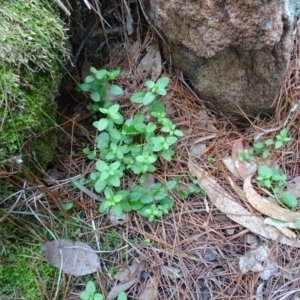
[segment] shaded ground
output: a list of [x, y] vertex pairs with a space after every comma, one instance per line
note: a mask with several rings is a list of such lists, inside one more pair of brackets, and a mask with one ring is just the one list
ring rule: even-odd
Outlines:
[[[13, 251], [10, 244], [17, 243], [30, 251], [23, 254], [30, 261], [37, 261], [49, 269], [48, 274], [40, 274], [40, 268], [33, 264], [28, 265], [29, 269], [35, 271], [35, 285], [39, 293], [29, 299], [79, 299], [78, 295], [89, 279], [94, 280], [104, 296], [119, 282], [113, 277], [121, 269], [145, 261], [141, 278], [136, 278], [135, 282], [126, 292], [129, 299], [256, 299], [298, 299], [300, 282], [298, 266], [300, 257], [298, 249], [261, 238], [257, 236], [259, 242], [270, 247], [269, 257], [275, 260], [278, 267], [278, 273], [267, 280], [260, 279], [259, 274], [251, 271], [242, 276], [238, 263], [240, 257], [253, 247], [246, 242], [248, 230], [232, 221], [221, 212], [202, 193], [192, 194], [187, 200], [174, 193], [175, 205], [171, 213], [162, 219], [150, 223], [139, 215], [131, 213], [127, 222], [112, 225], [106, 215], [98, 212], [99, 203], [73, 186], [70, 182], [79, 175], [87, 176], [93, 168], [93, 161], [87, 160], [81, 149], [86, 145], [93, 147], [96, 133], [92, 127], [92, 115], [85, 109], [89, 99], [74, 91], [74, 85], [67, 77], [63, 84], [58, 112], [58, 128], [59, 146], [50, 168], [58, 171], [56, 181], [47, 186], [42, 179], [27, 173], [28, 182], [24, 183], [12, 172], [14, 165], [1, 176], [8, 176], [8, 181], [19, 187], [15, 196], [2, 201], [3, 208], [11, 212], [2, 214], [2, 221], [16, 228], [22, 238], [17, 240], [7, 231], [1, 235], [3, 250], [2, 262], [15, 266], [13, 259], [8, 260], [7, 250]], [[206, 143], [206, 152], [194, 160], [240, 203], [240, 199], [234, 195], [226, 179], [229, 173], [222, 163], [222, 158], [230, 155], [233, 142], [243, 136], [244, 148], [251, 144], [255, 135], [260, 132], [260, 128], [270, 128], [285, 121], [291, 105], [297, 101], [299, 94], [297, 87], [299, 82], [298, 36], [296, 36], [295, 51], [282, 91], [278, 98], [276, 114], [273, 118], [257, 118], [245, 123], [230, 121], [205, 107], [185, 86], [178, 76], [163, 68], [161, 74], [170, 76], [171, 82], [168, 87], [168, 95], [163, 99], [170, 119], [185, 135], [172, 148], [177, 152], [171, 163], [159, 161], [154, 176], [160, 182], [171, 180], [179, 174], [182, 186], [189, 186], [188, 161], [192, 145]], [[109, 251], [99, 254], [101, 266], [97, 274], [78, 277], [64, 274], [60, 277], [57, 270], [49, 266], [38, 247], [47, 240], [52, 240], [53, 236], [85, 242], [97, 251]], [[144, 81], [159, 69], [147, 61], [141, 72], [141, 60], [149, 52], [151, 41], [149, 32], [140, 38], [140, 45], [126, 55], [122, 45], [114, 44], [109, 62], [105, 67], [111, 69], [120, 66], [124, 71], [116, 82], [126, 91], [119, 101], [125, 118], [140, 108], [128, 101], [129, 95], [142, 88]], [[286, 147], [284, 152], [274, 152], [271, 157], [291, 179], [299, 175], [299, 111], [293, 114], [286, 127], [292, 140]], [[61, 200], [73, 202], [73, 208], [63, 214], [58, 207]], [[25, 299], [26, 290], [21, 292], [16, 281], [14, 299]], [[101, 68], [106, 64], [97, 62], [89, 51], [88, 58], [93, 65]], [[272, 132], [266, 137], [274, 137], [278, 132]], [[136, 41], [132, 40], [128, 44], [134, 46]], [[261, 292], [256, 292], [260, 284]]]

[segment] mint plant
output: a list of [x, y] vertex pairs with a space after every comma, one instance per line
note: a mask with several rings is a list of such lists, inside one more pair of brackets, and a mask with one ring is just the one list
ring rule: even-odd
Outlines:
[[[109, 83], [120, 73], [119, 69], [109, 72], [105, 70], [98, 70], [91, 68], [92, 75], [88, 76], [83, 84], [79, 86], [81, 90], [89, 93], [91, 99], [96, 105], [90, 104], [89, 108], [101, 117], [92, 123], [99, 133], [96, 140], [95, 149], [86, 148], [82, 149], [88, 159], [95, 160], [95, 169], [90, 175], [90, 179], [86, 184], [92, 185], [98, 193], [104, 192], [105, 199], [99, 207], [99, 212], [103, 213], [109, 210], [117, 216], [121, 216], [123, 212], [137, 211], [151, 222], [156, 217], [160, 218], [172, 208], [174, 202], [168, 192], [176, 186], [177, 182], [168, 182], [164, 185], [156, 183], [149, 188], [144, 187], [144, 174], [156, 171], [155, 164], [159, 157], [168, 161], [172, 160], [174, 152], [171, 148], [183, 134], [166, 115], [165, 107], [158, 97], [167, 95], [166, 88], [169, 82], [169, 77], [163, 77], [154, 82], [149, 80], [145, 82], [146, 91], [134, 93], [130, 98], [132, 102], [142, 104], [142, 109], [126, 121], [121, 113], [119, 104], [104, 100], [107, 92], [120, 95], [124, 92], [117, 85]], [[120, 189], [122, 178], [131, 174], [138, 175], [138, 180], [130, 192]], [[147, 113], [147, 122], [145, 117]]]
[[287, 136], [287, 134], [288, 132], [286, 128], [284, 128], [280, 131], [279, 135], [276, 135], [275, 148], [276, 149], [278, 149], [282, 147], [284, 143], [289, 141], [292, 139]]
[[96, 292], [96, 287], [94, 282], [92, 281], [88, 281], [88, 283], [87, 283], [84, 291], [80, 293], [80, 299], [85, 300], [103, 300], [104, 298], [102, 294]]
[[275, 194], [279, 192], [280, 188], [286, 183], [286, 175], [280, 175], [278, 171], [275, 167], [260, 166], [258, 169], [258, 174], [257, 178], [256, 178], [260, 187], [266, 187], [272, 189], [272, 190]]
[[258, 142], [254, 143], [253, 148], [251, 148], [247, 150], [238, 149], [237, 153], [238, 155], [238, 159], [241, 161], [247, 160], [245, 161], [251, 162], [253, 158], [253, 154], [261, 154], [263, 158], [267, 158], [270, 154], [269, 150], [270, 146], [274, 145], [274, 148], [277, 149], [281, 148], [284, 144], [284, 143], [289, 141], [292, 139], [287, 136], [288, 132], [286, 128], [283, 128], [277, 136], [276, 134], [276, 140], [270, 139], [265, 140], [267, 141], [262, 142]]

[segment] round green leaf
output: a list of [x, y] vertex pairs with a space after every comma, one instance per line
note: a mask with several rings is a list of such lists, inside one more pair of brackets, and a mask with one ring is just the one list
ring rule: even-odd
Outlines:
[[103, 300], [104, 299], [103, 295], [99, 293], [95, 293], [94, 296], [93, 300]]
[[144, 97], [142, 101], [143, 104], [146, 105], [150, 104], [155, 98], [155, 94], [151, 92], [147, 92]]
[[157, 85], [161, 88], [163, 88], [167, 86], [170, 80], [168, 77], [162, 77], [158, 79], [156, 83], [156, 85]]
[[109, 177], [109, 182], [112, 186], [117, 187], [119, 187], [121, 183], [120, 184], [120, 180], [118, 176], [116, 175], [112, 175], [114, 176]]
[[92, 124], [100, 131], [104, 130], [108, 125], [109, 121], [108, 123], [108, 119], [104, 118], [103, 118], [98, 121], [96, 121]]
[[147, 80], [144, 85], [149, 88], [152, 88], [156, 85], [155, 84], [153, 81], [149, 80]]
[[87, 282], [85, 290], [90, 293], [93, 294], [96, 292], [96, 287], [94, 282], [92, 281], [88, 281], [88, 284]]
[[134, 94], [130, 97], [130, 100], [135, 103], [142, 103], [145, 95], [147, 93], [143, 92], [138, 92]]
[[300, 219], [299, 219], [294, 222], [296, 223], [294, 223], [297, 229], [300, 229]]
[[99, 207], [99, 212], [102, 213], [106, 212], [110, 206], [110, 204], [108, 200], [103, 200], [105, 201], [102, 201]]
[[90, 75], [86, 77], [84, 81], [86, 82], [84, 83], [91, 83], [95, 80], [94, 76]]
[[113, 206], [112, 205], [111, 211], [114, 215], [118, 217], [122, 216], [122, 212], [123, 213], [121, 204], [118, 203], [116, 204]]
[[177, 182], [175, 181], [169, 181], [167, 182], [166, 182], [165, 186], [167, 190], [170, 190], [174, 188], [177, 184]]
[[91, 85], [87, 83], [82, 83], [84, 84], [80, 84], [79, 87], [82, 91], [86, 91], [84, 92], [90, 91], [91, 87]]
[[111, 85], [110, 85], [108, 90], [113, 94], [116, 95], [122, 95], [123, 93], [123, 89], [117, 85], [113, 84]]
[[297, 205], [297, 200], [295, 196], [288, 192], [283, 192], [281, 196], [282, 197], [282, 201], [290, 208], [294, 210]]
[[96, 91], [95, 91], [90, 94], [90, 98], [95, 102], [99, 102], [101, 98], [99, 93]]
[[118, 296], [117, 300], [127, 300], [127, 296], [125, 292], [121, 292]]

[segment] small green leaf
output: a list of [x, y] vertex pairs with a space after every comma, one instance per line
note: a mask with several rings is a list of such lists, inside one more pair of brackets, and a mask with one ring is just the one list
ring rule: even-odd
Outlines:
[[177, 129], [174, 131], [174, 135], [178, 136], [179, 137], [183, 137], [184, 135], [185, 134], [181, 131]]
[[300, 219], [299, 219], [294, 222], [296, 223], [294, 223], [297, 229], [300, 229]]
[[96, 77], [101, 80], [102, 78], [103, 80], [103, 78], [108, 72], [108, 71], [104, 69], [102, 70], [96, 71], [95, 74]]
[[95, 121], [93, 124], [93, 126], [97, 128], [100, 131], [104, 130], [108, 125], [109, 121], [108, 123], [108, 119], [103, 118], [98, 121]]
[[265, 145], [263, 143], [259, 142], [257, 144], [256, 142], [253, 146], [255, 152], [260, 153], [265, 149]]
[[144, 97], [142, 101], [143, 104], [146, 105], [150, 104], [155, 98], [155, 94], [151, 92], [147, 92]]
[[109, 73], [109, 78], [111, 79], [115, 79], [121, 72], [121, 70], [122, 69], [118, 68], [114, 70]]
[[93, 300], [103, 300], [104, 299], [103, 295], [99, 293], [95, 293], [94, 296]]
[[130, 212], [132, 209], [132, 208], [128, 201], [123, 201], [119, 204], [121, 204], [122, 210], [126, 212]]
[[268, 147], [269, 146], [274, 144], [274, 140], [273, 139], [269, 139], [265, 141], [265, 143]]
[[73, 202], [62, 202], [61, 204], [63, 208], [67, 211], [71, 209], [72, 209], [73, 205], [74, 206]]
[[106, 181], [102, 181], [101, 179], [98, 179], [95, 184], [95, 190], [98, 194], [99, 193], [104, 189], [107, 184], [106, 185]]
[[90, 300], [91, 298], [90, 297], [90, 293], [86, 291], [84, 291], [80, 293], [80, 299], [83, 300]]
[[95, 80], [94, 76], [90, 75], [85, 78], [85, 83], [91, 83], [95, 81]]
[[283, 141], [279, 140], [278, 139], [275, 143], [275, 149], [278, 149], [282, 147], [283, 145]]
[[164, 105], [161, 101], [157, 100], [154, 100], [151, 104], [149, 111], [151, 113], [165, 113], [165, 109]]
[[297, 198], [296, 200], [295, 196], [288, 192], [283, 192], [281, 196], [282, 198], [282, 200], [289, 208], [294, 209], [296, 208], [297, 204]]
[[168, 84], [170, 80], [168, 77], [162, 77], [158, 79], [156, 83], [156, 85], [157, 85], [161, 88], [165, 88]]
[[268, 150], [264, 150], [262, 154], [263, 158], [267, 158], [269, 155], [270, 154]]
[[147, 133], [151, 133], [155, 131], [156, 127], [156, 124], [152, 122], [150, 122], [147, 124], [146, 131]]
[[123, 89], [117, 85], [113, 84], [111, 85], [110, 85], [108, 90], [113, 94], [116, 95], [122, 95], [123, 93]]
[[167, 182], [166, 182], [165, 186], [167, 190], [170, 190], [174, 188], [177, 184], [177, 182], [175, 181], [169, 181]]
[[145, 83], [145, 86], [151, 89], [155, 86], [155, 83], [153, 81], [149, 80], [148, 79]]
[[288, 130], [285, 128], [284, 128], [280, 131], [280, 135], [284, 137], [287, 136]]
[[111, 205], [110, 204], [108, 200], [103, 200], [105, 201], [102, 201], [99, 207], [99, 212], [102, 213], [106, 212]]
[[80, 84], [79, 87], [82, 91], [86, 91], [84, 92], [90, 91], [91, 87], [91, 85], [87, 83], [82, 83], [84, 84]]
[[96, 287], [94, 282], [92, 281], [88, 281], [88, 284], [87, 282], [85, 290], [90, 293], [93, 294], [96, 292]]
[[147, 93], [145, 92], [138, 92], [134, 94], [130, 97], [130, 100], [135, 103], [142, 103], [145, 95]]
[[118, 203], [112, 207], [111, 210], [112, 214], [113, 214], [118, 217], [122, 216], [122, 212], [123, 213], [121, 204]]
[[127, 296], [125, 292], [121, 292], [118, 296], [117, 300], [127, 300]]
[[120, 180], [120, 178], [116, 175], [112, 175], [114, 176], [109, 177], [109, 182], [112, 186], [117, 187], [119, 187], [121, 183]]
[[151, 203], [153, 201], [153, 197], [149, 195], [146, 194], [144, 195], [140, 198], [141, 203], [146, 204]]
[[172, 160], [172, 156], [174, 155], [174, 151], [170, 149], [164, 149], [161, 154], [162, 154], [162, 156], [165, 160], [170, 161]]
[[111, 138], [117, 140], [118, 142], [121, 138], [121, 135], [119, 131], [116, 129], [110, 129], [108, 132]]
[[168, 136], [166, 140], [167, 144], [171, 146], [172, 145], [178, 140], [177, 137], [173, 136]]

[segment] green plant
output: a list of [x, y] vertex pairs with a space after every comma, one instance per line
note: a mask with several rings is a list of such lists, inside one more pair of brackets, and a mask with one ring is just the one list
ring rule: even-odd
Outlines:
[[260, 187], [264, 187], [271, 188], [274, 193], [278, 193], [280, 189], [286, 182], [286, 175], [280, 175], [277, 169], [274, 167], [260, 166], [258, 169], [258, 174], [257, 178], [258, 184]]
[[[126, 121], [120, 112], [120, 106], [110, 101], [105, 101], [106, 91], [118, 95], [123, 93], [122, 88], [108, 82], [114, 79], [120, 73], [119, 69], [109, 72], [105, 70], [98, 70], [91, 68], [92, 75], [88, 76], [83, 84], [79, 86], [83, 91], [90, 93], [91, 100], [98, 105], [89, 108], [100, 114], [100, 118], [92, 123], [99, 132], [96, 142], [96, 147], [92, 150], [87, 147], [82, 150], [88, 158], [96, 161], [94, 170], [90, 175], [90, 180], [85, 183], [92, 185], [99, 194], [104, 191], [105, 199], [99, 207], [99, 212], [103, 213], [109, 210], [117, 216], [121, 216], [124, 212], [136, 211], [151, 221], [156, 217], [160, 217], [171, 209], [174, 202], [168, 192], [178, 184], [174, 181], [170, 181], [163, 185], [159, 183], [155, 183], [146, 188], [144, 174], [154, 172], [156, 169], [154, 164], [159, 157], [171, 162], [174, 152], [171, 147], [183, 134], [166, 115], [165, 108], [162, 102], [157, 99], [158, 96], [163, 96], [167, 94], [166, 88], [169, 82], [169, 77], [159, 78], [156, 83], [152, 81], [144, 82], [149, 91], [136, 92], [129, 98], [133, 102], [142, 104], [142, 109]], [[138, 176], [137, 183], [133, 186], [131, 191], [119, 190], [123, 176], [133, 176], [133, 174]]]
[[238, 159], [241, 161], [247, 160], [245, 161], [251, 162], [253, 158], [253, 154], [261, 154], [263, 158], [267, 158], [270, 154], [269, 150], [268, 148], [273, 145], [275, 149], [278, 149], [282, 147], [284, 143], [291, 140], [287, 135], [288, 132], [286, 128], [283, 128], [277, 136], [276, 134], [276, 140], [270, 139], [265, 140], [267, 141], [261, 142], [257, 142], [253, 144], [253, 148], [248, 149], [243, 151], [242, 149], [237, 149]]
[[276, 149], [278, 149], [283, 146], [284, 142], [290, 141], [292, 139], [288, 137], [287, 138], [287, 134], [288, 132], [286, 128], [284, 128], [280, 131], [279, 135], [276, 135], [275, 148]]
[[87, 283], [84, 291], [80, 293], [80, 299], [85, 300], [103, 300], [104, 298], [102, 294], [100, 293], [96, 293], [96, 287], [94, 282], [92, 281], [88, 281]]
[[[188, 174], [190, 183], [187, 189], [178, 188], [177, 191], [180, 196], [185, 199], [187, 199], [189, 195], [193, 194], [194, 193], [199, 194], [199, 193], [203, 195], [204, 196], [206, 195], [204, 190], [199, 186], [197, 178], [194, 176], [189, 172]], [[179, 177], [176, 177], [175, 180], [177, 183], [178, 185], [179, 183]]]

